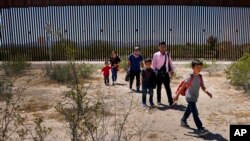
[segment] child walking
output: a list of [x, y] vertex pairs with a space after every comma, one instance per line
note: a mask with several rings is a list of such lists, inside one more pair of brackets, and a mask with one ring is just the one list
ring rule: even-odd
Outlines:
[[198, 99], [199, 95], [199, 92], [200, 86], [204, 92], [211, 98], [212, 98], [212, 94], [207, 91], [204, 85], [202, 77], [200, 73], [202, 69], [203, 64], [200, 60], [196, 59], [194, 59], [191, 64], [193, 71], [193, 73], [188, 75], [185, 79], [183, 85], [177, 93], [174, 98], [175, 103], [176, 102], [182, 90], [183, 90], [187, 87], [188, 83], [189, 85], [185, 93], [186, 100], [188, 104], [185, 112], [181, 120], [181, 126], [186, 128], [190, 128], [190, 127], [187, 122], [187, 120], [189, 117], [191, 113], [192, 113], [194, 121], [198, 130], [198, 136], [203, 136], [209, 134], [209, 131], [204, 128], [198, 114], [198, 109], [197, 111], [196, 103]]
[[104, 81], [105, 85], [109, 85], [109, 74], [111, 67], [109, 65], [108, 61], [105, 61], [105, 66], [102, 68], [101, 73], [103, 73], [104, 79]]
[[146, 101], [146, 97], [148, 90], [149, 92], [149, 96], [150, 94], [149, 99], [150, 107], [152, 108], [154, 107], [153, 98], [153, 89], [156, 88], [156, 75], [151, 67], [151, 62], [153, 61], [149, 58], [147, 59], [145, 59], [145, 67], [142, 71], [142, 100], [143, 107], [147, 107]]

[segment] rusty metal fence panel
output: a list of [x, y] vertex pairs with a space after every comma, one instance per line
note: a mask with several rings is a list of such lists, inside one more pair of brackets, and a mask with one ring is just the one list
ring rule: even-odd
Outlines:
[[249, 31], [250, 25], [250, 8], [215, 7], [195, 6], [158, 6], [61, 6], [39, 7], [17, 8], [4, 8], [0, 9], [0, 60], [8, 60], [14, 57], [21, 57], [30, 60], [37, 61], [60, 60], [66, 60], [73, 56], [75, 60], [102, 61], [107, 60], [111, 54], [112, 50], [116, 50], [122, 59], [127, 59], [127, 57], [133, 50], [134, 45], [141, 47], [141, 54], [145, 57], [152, 57], [153, 53], [157, 51], [159, 42], [164, 40], [168, 45], [168, 49], [175, 60], [185, 60], [195, 58], [202, 58], [208, 60], [236, 60], [241, 57], [244, 53], [250, 52], [250, 35]]

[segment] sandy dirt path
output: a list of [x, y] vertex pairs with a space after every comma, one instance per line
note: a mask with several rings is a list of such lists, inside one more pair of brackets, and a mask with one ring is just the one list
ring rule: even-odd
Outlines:
[[[92, 89], [88, 93], [92, 93], [97, 90], [100, 91], [109, 98], [111, 103], [115, 103], [121, 113], [124, 110], [121, 105], [127, 102], [132, 98], [133, 105], [127, 124], [132, 127], [131, 132], [135, 133], [131, 140], [135, 141], [139, 141], [139, 136], [136, 131], [132, 131], [134, 124], [144, 128], [142, 141], [184, 141], [215, 140], [220, 141], [229, 140], [229, 124], [250, 124], [250, 97], [241, 90], [231, 86], [225, 76], [223, 69], [217, 71], [211, 76], [205, 71], [202, 72], [206, 87], [213, 95], [212, 99], [202, 92], [200, 92], [200, 96], [197, 105], [200, 117], [204, 126], [212, 133], [200, 139], [194, 132], [196, 128], [191, 114], [188, 122], [193, 129], [187, 129], [180, 127], [180, 120], [183, 114], [187, 104], [184, 97], [180, 97], [177, 106], [170, 108], [168, 106], [165, 88], [162, 91], [162, 103], [166, 105], [147, 111], [143, 108], [141, 102], [141, 93], [129, 93], [128, 83], [124, 81], [125, 73], [120, 71], [118, 74], [118, 85], [112, 86], [105, 86], [102, 77], [98, 71], [94, 73], [92, 85]], [[62, 94], [68, 87], [44, 79], [41, 75], [37, 75], [32, 81], [31, 86], [27, 91], [24, 100], [24, 104], [22, 112], [27, 115], [29, 120], [28, 124], [32, 125], [31, 120], [37, 115], [42, 115], [45, 121], [45, 125], [53, 128], [52, 134], [48, 136], [47, 140], [52, 141], [70, 141], [69, 131], [63, 117], [58, 113], [56, 111], [54, 107], [58, 101], [62, 101], [65, 100]], [[181, 80], [183, 75], [191, 72], [191, 69], [182, 65], [177, 66], [177, 77], [171, 81], [172, 94], [174, 94], [176, 88]], [[154, 101], [156, 104], [156, 90], [154, 90]]]

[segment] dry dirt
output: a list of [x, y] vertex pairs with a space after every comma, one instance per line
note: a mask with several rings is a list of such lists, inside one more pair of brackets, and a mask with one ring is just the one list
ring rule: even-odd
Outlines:
[[[143, 141], [177, 141], [216, 140], [220, 141], [229, 140], [229, 124], [250, 124], [250, 97], [242, 90], [231, 86], [225, 76], [223, 69], [218, 69], [210, 77], [206, 71], [202, 72], [206, 87], [213, 94], [213, 98], [211, 99], [201, 91], [200, 96], [197, 104], [200, 117], [204, 125], [211, 133], [209, 135], [199, 139], [196, 134], [194, 134], [195, 125], [191, 115], [188, 122], [193, 129], [187, 129], [180, 127], [180, 120], [184, 112], [186, 105], [185, 98], [181, 96], [178, 102], [178, 105], [172, 108], [168, 107], [166, 92], [163, 88], [162, 93], [162, 103], [166, 105], [153, 109], [149, 111], [144, 109], [141, 104], [141, 93], [129, 93], [128, 83], [124, 81], [125, 73], [120, 71], [118, 74], [118, 85], [112, 86], [105, 86], [99, 70], [94, 73], [91, 85], [91, 89], [89, 91], [89, 95], [98, 91], [102, 93], [107, 99], [108, 106], [113, 107], [109, 110], [113, 115], [116, 110], [118, 114], [122, 114], [124, 110], [128, 109], [129, 102], [132, 98], [132, 110], [126, 126], [128, 128], [127, 132], [133, 134], [132, 141], [139, 141], [139, 129], [142, 129], [141, 136]], [[68, 130], [68, 124], [65, 122], [64, 117], [57, 112], [54, 107], [59, 101], [65, 101], [63, 91], [67, 90], [67, 87], [58, 83], [44, 79], [39, 70], [33, 71], [31, 72], [35, 74], [35, 76], [30, 83], [30, 87], [27, 89], [21, 109], [23, 114], [28, 116], [27, 124], [33, 125], [32, 121], [35, 116], [44, 116], [44, 125], [53, 129], [52, 133], [45, 139], [49, 141], [70, 141], [70, 130]], [[174, 93], [183, 75], [192, 71], [184, 65], [177, 65], [177, 77], [173, 78], [171, 83], [172, 93]], [[156, 104], [156, 90], [154, 90], [154, 101]], [[111, 119], [109, 129], [112, 130], [112, 121]]]

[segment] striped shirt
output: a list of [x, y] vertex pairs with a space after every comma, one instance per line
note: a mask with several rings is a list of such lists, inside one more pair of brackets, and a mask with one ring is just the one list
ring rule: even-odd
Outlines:
[[159, 52], [161, 51], [157, 52], [153, 55], [152, 66], [152, 67], [154, 70], [158, 69], [156, 70], [161, 70], [159, 69], [163, 66], [165, 59], [166, 59], [166, 71], [169, 72], [168, 63], [169, 61], [170, 65], [170, 66], [173, 72], [175, 69], [174, 65], [173, 67], [173, 62], [171, 58], [170, 53], [169, 54], [169, 59], [166, 51], [166, 53], [165, 53], [167, 58], [165, 58], [165, 55], [163, 55]]

